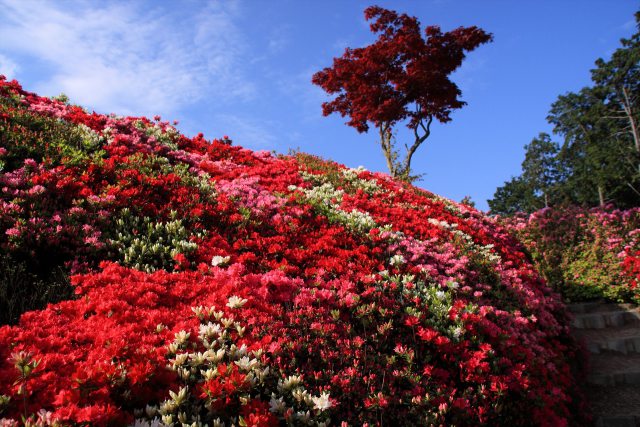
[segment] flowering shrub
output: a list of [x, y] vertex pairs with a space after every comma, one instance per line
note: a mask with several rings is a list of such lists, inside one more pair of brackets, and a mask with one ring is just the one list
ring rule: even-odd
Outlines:
[[115, 237], [110, 243], [118, 252], [121, 257], [123, 265], [130, 266], [143, 271], [152, 272], [160, 268], [172, 270], [175, 263], [174, 258], [179, 254], [186, 255], [197, 249], [197, 244], [189, 241], [189, 232], [182, 224], [181, 220], [176, 218], [175, 210], [170, 213], [170, 221], [165, 223], [161, 222], [155, 223], [148, 217], [141, 218], [133, 215], [129, 209], [125, 208], [121, 211], [121, 216], [116, 220], [114, 228]]
[[529, 215], [519, 215], [512, 218], [503, 218], [503, 222], [510, 227], [524, 244], [544, 277], [568, 299], [578, 301], [599, 298], [605, 298], [620, 302], [629, 301], [640, 303], [640, 292], [637, 288], [637, 281], [639, 277], [637, 255], [640, 250], [640, 208], [623, 211], [607, 208], [584, 209], [575, 206], [565, 208], [547, 208]]
[[[145, 406], [145, 415], [152, 420], [147, 424], [141, 419], [136, 420], [136, 425], [151, 425], [159, 420], [157, 415], [161, 415], [161, 422], [171, 426], [176, 420], [184, 424], [201, 424], [204, 420], [214, 426], [233, 425], [254, 425], [277, 426], [279, 419], [289, 425], [313, 425], [321, 427], [328, 425], [326, 410], [332, 406], [328, 391], [316, 397], [310, 395], [304, 387], [300, 376], [293, 375], [281, 380], [268, 366], [268, 358], [261, 348], [249, 352], [246, 345], [237, 346], [234, 338], [242, 337], [247, 329], [232, 317], [225, 317], [224, 311], [216, 311], [215, 307], [195, 307], [191, 309], [201, 321], [198, 337], [205, 352], [188, 351], [194, 345], [189, 341], [190, 333], [181, 331], [175, 335], [175, 339], [168, 347], [169, 366], [185, 385], [177, 392], [169, 391], [170, 397], [158, 406]], [[232, 308], [240, 308], [248, 301], [233, 295], [226, 306]]]
[[[0, 79], [0, 122], [4, 165], [0, 177], [0, 249], [12, 259], [21, 256], [35, 276], [53, 266], [71, 273], [75, 299], [28, 308], [18, 323], [0, 328], [0, 424], [41, 423], [111, 425], [383, 425], [585, 425], [572, 362], [579, 353], [569, 333], [568, 318], [559, 297], [542, 282], [519, 245], [504, 228], [477, 211], [376, 173], [349, 168], [304, 154], [277, 157], [232, 146], [228, 139], [207, 141], [200, 135], [188, 139], [163, 120], [101, 115], [24, 91], [17, 83]], [[32, 129], [33, 122], [47, 125]]]
[[[629, 281], [629, 287], [632, 291], [637, 292], [636, 290], [640, 282], [640, 251], [632, 252], [632, 254], [628, 250], [625, 254], [624, 260], [622, 264], [623, 268], [623, 274]], [[635, 301], [638, 302], [638, 299]]]

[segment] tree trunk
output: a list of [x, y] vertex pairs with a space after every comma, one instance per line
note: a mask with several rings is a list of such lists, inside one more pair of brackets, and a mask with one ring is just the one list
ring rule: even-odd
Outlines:
[[392, 134], [390, 128], [388, 124], [383, 123], [379, 125], [380, 144], [384, 154], [389, 172], [392, 177], [397, 177], [397, 173], [393, 149], [391, 141]]
[[[635, 119], [634, 114], [633, 106], [631, 101], [629, 97], [628, 91], [626, 87], [622, 86], [623, 102], [623, 110], [626, 115], [630, 125], [630, 131], [632, 135], [634, 142], [635, 148], [637, 153], [640, 154], [640, 138], [638, 126]], [[638, 171], [640, 171], [640, 162], [637, 166]]]
[[603, 207], [605, 204], [603, 189], [601, 185], [598, 185], [597, 187], [599, 199], [600, 207]]
[[638, 127], [634, 115], [633, 106], [629, 97], [627, 88], [623, 86], [622, 90], [624, 99], [623, 106], [624, 111], [628, 118], [635, 147], [637, 152], [640, 153], [640, 137]]
[[[394, 150], [393, 142], [392, 141], [393, 135], [390, 123], [381, 123], [378, 127], [381, 147], [385, 157], [389, 171], [392, 177], [410, 182], [417, 177], [411, 177], [411, 164], [412, 158], [418, 148], [430, 135], [430, 126], [433, 120], [433, 116], [427, 116], [426, 123], [421, 119], [413, 129], [415, 137], [413, 144], [409, 147], [405, 143], [406, 153], [402, 163], [398, 159], [398, 152]], [[421, 128], [423, 132], [421, 135], [418, 128]]]

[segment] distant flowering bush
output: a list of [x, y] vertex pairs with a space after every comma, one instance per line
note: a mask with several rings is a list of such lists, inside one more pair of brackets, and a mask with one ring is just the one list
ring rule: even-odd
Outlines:
[[24, 91], [18, 83], [0, 79], [0, 128], [4, 151], [0, 151], [0, 251], [42, 275], [54, 267], [70, 272], [75, 298], [31, 308], [15, 325], [0, 326], [0, 421], [0, 425], [207, 425], [211, 426], [332, 425], [338, 426], [383, 425], [585, 425], [572, 361], [580, 354], [568, 330], [568, 317], [558, 295], [542, 282], [519, 244], [495, 221], [470, 208], [363, 169], [351, 169], [307, 155], [277, 157], [232, 146], [231, 141], [184, 137], [165, 121], [101, 115]]
[[503, 222], [510, 227], [524, 244], [547, 282], [569, 299], [578, 301], [599, 298], [640, 303], [640, 291], [637, 286], [640, 275], [638, 256], [640, 249], [640, 209], [636, 208], [624, 211], [617, 210], [610, 207], [589, 209], [574, 207], [548, 208], [529, 215], [519, 215], [512, 218], [504, 218]]

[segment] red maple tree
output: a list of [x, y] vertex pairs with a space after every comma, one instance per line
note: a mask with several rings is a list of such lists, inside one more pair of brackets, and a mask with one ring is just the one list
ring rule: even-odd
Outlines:
[[[461, 27], [443, 34], [439, 26], [430, 26], [425, 29], [425, 37], [421, 35], [419, 19], [376, 6], [365, 8], [365, 18], [371, 22], [370, 30], [380, 37], [372, 44], [362, 48], [347, 48], [342, 56], [334, 59], [332, 67], [328, 67], [314, 74], [312, 82], [332, 95], [337, 95], [333, 100], [322, 104], [324, 116], [336, 112], [351, 119], [346, 123], [361, 132], [367, 132], [371, 123], [378, 129], [382, 149], [392, 176], [406, 180], [416, 179], [410, 175], [411, 160], [415, 152], [430, 134], [430, 126], [434, 118], [443, 123], [451, 120], [450, 112], [465, 105], [459, 98], [461, 91], [449, 78], [450, 74], [460, 66], [467, 52], [493, 39], [492, 35], [477, 27]], [[407, 127], [413, 130], [415, 138], [411, 145], [405, 144], [406, 151], [404, 159], [400, 161], [398, 152], [394, 146], [393, 126], [408, 119]]]

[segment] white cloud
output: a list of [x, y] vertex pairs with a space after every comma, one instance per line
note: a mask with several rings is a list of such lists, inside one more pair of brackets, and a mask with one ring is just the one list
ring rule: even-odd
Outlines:
[[15, 75], [19, 68], [17, 64], [7, 56], [0, 54], [0, 74], [4, 75], [8, 80], [15, 78]]
[[194, 3], [199, 10], [185, 14], [173, 7], [172, 12], [155, 7], [153, 1], [146, 6], [137, 2], [121, 3], [84, 2], [80, 0], [69, 2], [43, 2], [15, 0], [0, 0], [0, 6], [3, 11], [0, 17], [0, 53], [14, 53], [34, 59], [47, 68], [40, 72], [46, 75], [38, 88], [27, 88], [51, 95], [64, 92], [75, 102], [103, 112], [115, 112], [119, 114], [168, 114], [205, 96], [225, 100], [238, 97], [246, 99], [255, 95], [255, 85], [245, 78], [241, 70], [241, 58], [246, 47], [241, 34], [234, 24], [234, 19], [240, 12], [235, 1]]

